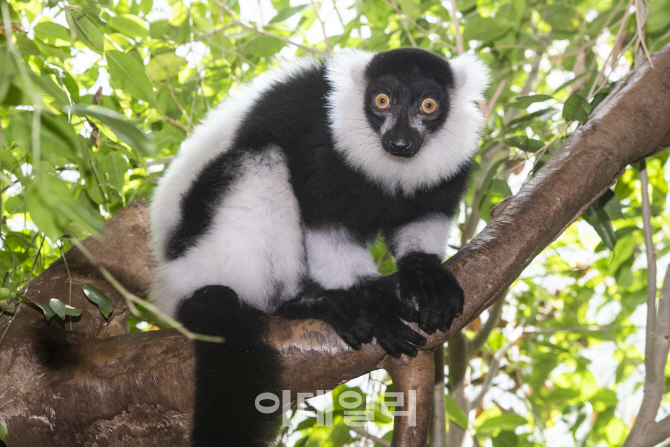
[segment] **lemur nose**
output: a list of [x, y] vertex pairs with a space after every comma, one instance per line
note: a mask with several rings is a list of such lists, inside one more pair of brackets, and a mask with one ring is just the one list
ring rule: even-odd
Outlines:
[[391, 148], [394, 152], [404, 152], [408, 151], [411, 148], [412, 142], [401, 138], [398, 139], [394, 140], [389, 143]]

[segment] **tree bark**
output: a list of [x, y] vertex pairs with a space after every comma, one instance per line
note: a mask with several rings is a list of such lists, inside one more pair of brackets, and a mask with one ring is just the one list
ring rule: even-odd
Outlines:
[[[173, 330], [124, 335], [127, 308], [123, 300], [79, 251], [73, 248], [66, 255], [72, 280], [91, 284], [107, 292], [115, 302], [114, 314], [107, 323], [94, 305], [87, 301], [78, 285], [72, 286], [72, 304], [85, 310], [70, 332], [68, 324], [54, 320], [46, 324], [40, 312], [24, 304], [17, 310], [0, 348], [0, 421], [7, 429], [8, 445], [25, 447], [86, 445], [109, 446], [187, 445], [192, 408], [194, 354], [192, 343]], [[646, 63], [633, 71], [597, 108], [586, 123], [577, 129], [536, 174], [477, 237], [445, 263], [462, 285], [466, 298], [464, 311], [447, 332], [430, 335], [425, 350], [433, 350], [489, 306], [515, 280], [532, 259], [576, 220], [597, 197], [604, 193], [629, 164], [652, 154], [662, 145], [670, 143], [670, 45], [652, 56], [655, 70]], [[421, 446], [427, 433], [433, 384], [432, 354], [391, 363], [377, 343], [367, 344], [359, 351], [351, 350], [327, 324], [313, 320], [290, 321], [269, 316], [266, 338], [282, 355], [281, 387], [295, 393], [329, 389], [369, 371], [386, 366], [406, 390], [415, 389], [423, 401], [419, 402], [422, 434], [408, 428], [407, 420], [396, 420], [394, 446]], [[140, 296], [146, 295], [151, 277], [146, 204], [135, 202], [108, 221], [106, 235], [83, 242], [98, 262], [107, 268], [124, 286]], [[27, 294], [33, 301], [44, 302], [53, 297], [68, 302], [70, 284], [63, 261], [58, 261], [31, 283]], [[7, 327], [9, 319], [0, 320], [0, 335]]]

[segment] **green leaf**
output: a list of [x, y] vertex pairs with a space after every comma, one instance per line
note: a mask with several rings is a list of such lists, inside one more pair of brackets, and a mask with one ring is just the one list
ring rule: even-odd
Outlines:
[[467, 429], [468, 425], [468, 418], [451, 396], [447, 394], [445, 397], [447, 415], [449, 420], [453, 422], [463, 429]]
[[88, 116], [99, 121], [110, 128], [116, 135], [119, 139], [127, 144], [132, 148], [137, 150], [146, 155], [153, 153], [154, 147], [152, 140], [132, 123], [126, 120], [120, 115], [113, 111], [100, 106], [75, 105], [75, 106], [65, 108], [69, 112], [79, 116]]
[[595, 230], [608, 248], [613, 252], [617, 242], [617, 238], [615, 233], [609, 216], [605, 209], [605, 204], [607, 203], [608, 199], [603, 196], [594, 202], [586, 211], [582, 216]]
[[509, 146], [518, 148], [524, 151], [533, 153], [544, 147], [545, 143], [540, 140], [528, 138], [526, 135], [519, 135], [503, 140], [505, 144]]
[[2, 424], [0, 424], [0, 441], [6, 443], [6, 430]]
[[525, 96], [520, 96], [514, 97], [515, 101], [505, 104], [505, 107], [510, 108], [522, 109], [526, 109], [530, 105], [537, 102], [541, 102], [553, 99], [553, 97], [549, 95], [541, 94]]
[[562, 116], [566, 121], [577, 121], [582, 124], [586, 122], [591, 111], [591, 106], [587, 100], [582, 96], [578, 94], [573, 94], [565, 101]]
[[57, 46], [71, 46], [71, 34], [69, 29], [59, 24], [50, 21], [48, 22], [41, 22], [34, 27], [35, 36], [41, 41], [50, 45]]
[[53, 310], [61, 319], [65, 319], [66, 316], [77, 316], [81, 315], [82, 311], [81, 309], [77, 309], [73, 307], [63, 303], [59, 299], [51, 298], [49, 304], [49, 305]]
[[182, 57], [170, 52], [166, 53], [163, 53], [153, 56], [147, 65], [146, 70], [150, 78], [156, 81], [163, 81], [170, 77], [176, 76], [180, 70], [182, 66], [186, 64], [186, 60]]
[[517, 414], [509, 413], [487, 419], [480, 425], [476, 427], [477, 433], [491, 433], [498, 429], [507, 430], [513, 430], [517, 427], [528, 424], [527, 419]]
[[280, 51], [286, 44], [285, 42], [277, 38], [267, 35], [263, 35], [256, 38], [245, 47], [244, 53], [250, 57], [256, 58], [263, 57], [269, 57]]
[[66, 15], [66, 19], [70, 27], [75, 33], [77, 38], [88, 47], [99, 54], [103, 54], [104, 50], [104, 37], [100, 28], [79, 10], [72, 7], [66, 7], [65, 11]]
[[100, 162], [100, 167], [107, 176], [110, 184], [118, 191], [121, 192], [125, 181], [125, 175], [128, 170], [128, 164], [121, 152], [113, 151], [103, 157]]
[[106, 57], [111, 78], [120, 86], [120, 88], [130, 95], [137, 98], [148, 102], [152, 102], [154, 97], [152, 84], [147, 75], [144, 66], [129, 54], [113, 50], [106, 52]]
[[34, 305], [41, 309], [47, 322], [51, 320], [54, 317], [55, 313], [48, 305], [44, 305], [33, 301], [24, 296], [20, 295], [18, 295], [19, 299], [19, 301], [29, 303]]
[[57, 105], [61, 107], [65, 106], [70, 104], [69, 98], [63, 89], [56, 84], [48, 75], [43, 75], [41, 76], [31, 71], [30, 74], [31, 79], [42, 91], [50, 96], [55, 99]]
[[10, 295], [10, 291], [8, 288], [4, 287], [0, 288], [0, 301], [8, 299]]
[[272, 24], [284, 21], [296, 14], [311, 6], [308, 4], [304, 5], [300, 5], [286, 8], [278, 12], [278, 14], [269, 21], [269, 24]]
[[122, 14], [111, 18], [109, 22], [110, 26], [115, 30], [133, 39], [146, 39], [148, 36], [148, 30], [144, 21], [135, 15], [127, 14]]
[[113, 303], [106, 293], [88, 284], [84, 284], [82, 287], [84, 293], [90, 301], [97, 305], [102, 315], [107, 319], [113, 310]]
[[476, 15], [466, 22], [465, 29], [463, 33], [463, 40], [466, 42], [470, 40], [477, 40], [487, 42], [491, 42], [507, 33], [512, 28], [513, 24], [504, 19], [500, 19], [489, 17], [483, 17]]

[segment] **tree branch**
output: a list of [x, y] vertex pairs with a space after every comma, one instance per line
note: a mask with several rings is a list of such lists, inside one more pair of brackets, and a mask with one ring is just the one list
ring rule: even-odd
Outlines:
[[[125, 445], [187, 445], [193, 402], [193, 343], [173, 330], [114, 336], [125, 331], [124, 300], [75, 248], [66, 254], [73, 281], [88, 283], [104, 290], [115, 302], [114, 314], [107, 323], [93, 304], [87, 301], [79, 287], [73, 287], [73, 305], [85, 309], [70, 333], [58, 319], [46, 324], [40, 312], [28, 306], [21, 307], [0, 348], [0, 423], [7, 427], [7, 444], [27, 447], [48, 445], [55, 447], [110, 441]], [[463, 287], [466, 299], [463, 313], [447, 332], [428, 335], [427, 351], [440, 345], [489, 306], [508, 288], [526, 266], [599, 196], [629, 164], [653, 154], [670, 133], [670, 45], [652, 55], [655, 70], [645, 63], [633, 71], [594, 111], [587, 122], [576, 130], [477, 237], [445, 263]], [[267, 317], [266, 341], [277, 349], [282, 359], [279, 386], [294, 393], [330, 389], [343, 382], [380, 367], [389, 367], [383, 349], [374, 343], [365, 345], [359, 352], [349, 348], [326, 323], [314, 320], [289, 321], [276, 317]], [[108, 221], [106, 236], [84, 240], [90, 252], [132, 293], [145, 297], [152, 271], [148, 257], [146, 205], [132, 204]], [[63, 263], [58, 261], [34, 280], [29, 292], [33, 301], [68, 296], [69, 284]], [[431, 365], [426, 381], [405, 380], [408, 389], [427, 390], [418, 406], [430, 403], [434, 376]], [[422, 433], [408, 431], [405, 420], [396, 420], [394, 445], [410, 445], [411, 436], [421, 440]], [[406, 362], [406, 370], [427, 363], [423, 354]], [[658, 312], [670, 310], [665, 293]], [[0, 332], [7, 326], [5, 318], [0, 323]], [[430, 408], [420, 416], [430, 418]]]

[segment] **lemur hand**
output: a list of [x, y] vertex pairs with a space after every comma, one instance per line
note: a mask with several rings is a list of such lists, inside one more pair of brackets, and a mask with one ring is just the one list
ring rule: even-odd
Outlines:
[[416, 297], [418, 304], [418, 315], [409, 316], [409, 321], [418, 322], [421, 329], [430, 334], [434, 333], [438, 329], [445, 331], [450, 327], [453, 319], [462, 313], [463, 307], [463, 291], [453, 274], [442, 266], [439, 257], [435, 255], [420, 253], [411, 253], [400, 259], [397, 264], [398, 268], [400, 294], [403, 304], [409, 311], [415, 309], [411, 297]]
[[275, 315], [281, 316], [292, 319], [301, 319], [310, 318], [319, 319], [329, 323], [341, 338], [354, 349], [359, 350], [362, 344], [371, 342], [374, 334], [372, 324], [366, 317], [364, 302], [356, 296], [354, 292], [346, 290], [325, 290], [315, 287], [308, 291], [300, 297], [284, 303], [275, 311]]
[[401, 317], [407, 320], [417, 318], [418, 312], [414, 309], [409, 309], [401, 304], [397, 296], [395, 283], [385, 278], [379, 278], [366, 285], [361, 289], [363, 293], [362, 297], [366, 303], [366, 315], [374, 329], [374, 335], [379, 345], [390, 355], [394, 357], [399, 357], [404, 354], [414, 357], [418, 352], [416, 346], [422, 346], [426, 344], [426, 338], [412, 330]]

